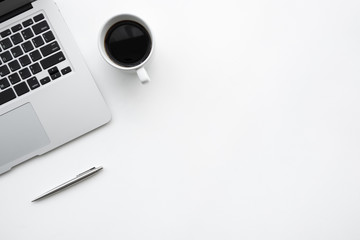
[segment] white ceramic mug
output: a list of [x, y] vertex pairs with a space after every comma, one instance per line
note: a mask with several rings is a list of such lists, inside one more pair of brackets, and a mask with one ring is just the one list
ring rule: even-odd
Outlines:
[[[150, 79], [144, 66], [149, 60], [152, 54], [154, 47], [154, 42], [152, 34], [150, 29], [144, 21], [138, 17], [130, 14], [121, 14], [116, 16], [115, 16], [110, 19], [105, 23], [100, 32], [98, 44], [100, 52], [102, 56], [105, 60], [107, 62], [114, 67], [121, 70], [125, 71], [136, 72], [142, 84], [149, 83]], [[115, 25], [125, 21], [129, 21], [134, 22], [141, 25], [147, 32], [150, 38], [151, 43], [151, 47], [150, 51], [144, 59], [132, 66], [126, 66], [120, 62], [116, 61], [110, 57], [105, 45], [105, 41], [108, 33], [110, 29], [112, 29]]]

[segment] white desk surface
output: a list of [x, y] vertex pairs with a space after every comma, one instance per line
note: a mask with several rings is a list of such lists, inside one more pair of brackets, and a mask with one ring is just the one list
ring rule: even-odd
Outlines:
[[[305, 239], [360, 239], [360, 147], [360, 2], [356, 0], [252, 1], [183, 1], [147, 0], [119, 1], [114, 0], [88, 1], [58, 0], [58, 5], [74, 36], [113, 114], [111, 123], [54, 151], [25, 163], [0, 177], [0, 240], [35, 239], [39, 240], [88, 239], [174, 240]], [[136, 14], [147, 21], [155, 34], [156, 47], [152, 61], [148, 68], [153, 81], [149, 85], [141, 86], [134, 75], [122, 73], [106, 64], [101, 58], [97, 48], [97, 35], [101, 25], [112, 15], [126, 12]], [[104, 165], [104, 170], [92, 178], [57, 195], [37, 203], [30, 203], [33, 198], [90, 167]]]

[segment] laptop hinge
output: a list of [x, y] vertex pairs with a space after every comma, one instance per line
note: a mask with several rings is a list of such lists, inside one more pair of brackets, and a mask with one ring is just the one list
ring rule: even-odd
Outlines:
[[33, 8], [32, 4], [30, 3], [27, 4], [22, 6], [4, 15], [0, 16], [0, 23], [5, 22], [5, 21], [10, 19], [16, 16]]

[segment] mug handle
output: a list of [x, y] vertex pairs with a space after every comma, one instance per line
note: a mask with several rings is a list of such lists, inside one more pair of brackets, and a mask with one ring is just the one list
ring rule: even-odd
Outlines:
[[137, 70], [137, 74], [142, 84], [146, 84], [150, 82], [150, 78], [147, 73], [147, 72], [143, 66], [142, 68], [141, 68]]

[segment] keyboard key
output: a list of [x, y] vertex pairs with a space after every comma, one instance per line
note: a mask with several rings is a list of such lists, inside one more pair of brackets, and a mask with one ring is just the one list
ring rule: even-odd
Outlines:
[[72, 71], [70, 67], [67, 67], [63, 69], [62, 68], [61, 72], [64, 76], [65, 75], [71, 72]]
[[39, 51], [37, 50], [34, 51], [29, 54], [33, 62], [37, 61], [42, 58], [42, 57]]
[[23, 52], [20, 46], [17, 46], [12, 49], [11, 50], [12, 53], [14, 58], [16, 58], [24, 54], [23, 53]]
[[50, 82], [51, 81], [49, 77], [46, 77], [42, 79], [41, 78], [40, 82], [43, 86], [44, 85]]
[[29, 41], [26, 42], [22, 44], [21, 45], [24, 51], [24, 52], [28, 52], [34, 49], [34, 48], [31, 42]]
[[7, 65], [9, 66], [11, 71], [13, 72], [21, 68], [19, 62], [16, 60], [15, 60], [11, 62]]
[[45, 40], [47, 42], [49, 42], [55, 39], [54, 35], [53, 35], [52, 31], [49, 31], [43, 34], [44, 41]]
[[22, 25], [21, 24], [17, 24], [17, 25], [11, 28], [12, 32], [14, 33], [21, 30], [22, 29]]
[[14, 86], [14, 88], [18, 96], [20, 96], [30, 91], [26, 83], [24, 82], [20, 83], [18, 85]]
[[1, 79], [0, 80], [0, 88], [1, 90], [5, 89], [10, 86], [10, 85], [9, 81], [5, 78]]
[[8, 29], [0, 33], [0, 35], [3, 39], [4, 38], [10, 35], [11, 33], [10, 29]]
[[11, 39], [7, 38], [1, 41], [0, 42], [1, 47], [5, 50], [6, 50], [12, 47], [13, 45], [10, 40]]
[[56, 41], [54, 42], [53, 42], [41, 48], [40, 49], [41, 52], [44, 57], [45, 57], [51, 54], [60, 50], [60, 47]]
[[0, 77], [3, 77], [9, 74], [10, 72], [9, 68], [5, 65], [1, 66], [0, 67]]
[[28, 19], [30, 20], [27, 20], [22, 23], [24, 27], [27, 27], [33, 24], [34, 23], [32, 19]]
[[41, 36], [39, 36], [33, 39], [32, 40], [33, 43], [36, 48], [37, 48], [45, 44], [45, 43]]
[[35, 22], [39, 22], [40, 20], [44, 19], [44, 15], [42, 14], [40, 14], [36, 16], [35, 15], [34, 20]]
[[28, 68], [25, 68], [21, 70], [20, 69], [19, 74], [20, 76], [23, 80], [28, 78], [32, 75], [31, 74]]
[[29, 67], [31, 71], [33, 74], [34, 75], [42, 71], [41, 66], [40, 67], [39, 63], [36, 63], [34, 64]]
[[0, 92], [0, 105], [2, 105], [12, 100], [13, 99], [17, 98], [16, 97], [14, 90], [11, 88], [8, 89], [2, 92]]
[[61, 73], [60, 73], [58, 68], [56, 67], [52, 67], [54, 68], [50, 68], [49, 71], [48, 70], [50, 76], [52, 80], [54, 80], [60, 77], [61, 77]]
[[52, 75], [60, 71], [58, 69], [57, 67], [54, 67], [48, 70], [49, 75]]
[[25, 40], [26, 40], [33, 37], [34, 35], [31, 29], [32, 28], [28, 28], [26, 29], [21, 32]]
[[0, 54], [0, 56], [1, 60], [5, 63], [13, 59], [12, 55], [11, 55], [10, 51], [6, 51], [6, 52]]
[[61, 74], [58, 69], [57, 67], [54, 67], [50, 69], [49, 68], [48, 72], [52, 79], [53, 80], [54, 80], [60, 77], [61, 75]]
[[62, 52], [58, 52], [53, 55], [42, 60], [40, 62], [43, 68], [44, 69], [48, 69], [48, 68], [53, 66], [65, 60], [67, 60]]
[[11, 39], [14, 45], [16, 45], [22, 42], [23, 42], [23, 38], [21, 37], [20, 33], [16, 33], [15, 35], [11, 36]]
[[45, 20], [37, 24], [32, 26], [32, 28], [35, 34], [37, 35], [50, 29], [50, 28], [47, 22]]
[[27, 81], [28, 84], [31, 90], [33, 90], [39, 87], [40, 87], [40, 85], [36, 77], [33, 77], [28, 80]]
[[10, 75], [9, 74], [8, 78], [11, 84], [13, 85], [21, 81], [20, 77], [19, 77], [18, 73], [15, 73]]
[[26, 55], [24, 56], [19, 58], [19, 60], [22, 66], [24, 67], [30, 64], [31, 62], [30, 57], [29, 59], [28, 55]]
[[61, 73], [60, 72], [56, 72], [58, 73], [53, 73], [55, 74], [51, 75], [52, 80], [54, 80], [60, 77], [61, 77]]

